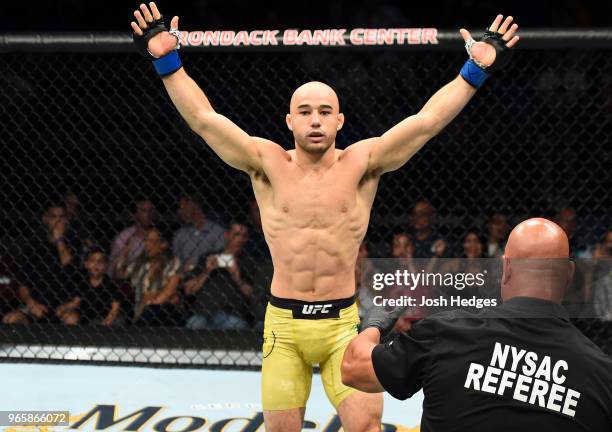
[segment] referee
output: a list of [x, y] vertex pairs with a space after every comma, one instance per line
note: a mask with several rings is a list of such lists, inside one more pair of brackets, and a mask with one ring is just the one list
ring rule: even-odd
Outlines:
[[404, 400], [423, 388], [424, 398], [421, 431], [571, 431], [612, 432], [612, 361], [572, 325], [565, 310], [560, 304], [575, 269], [569, 258], [568, 238], [559, 226], [546, 219], [535, 218], [522, 222], [510, 234], [505, 252], [502, 285], [503, 305], [473, 314], [462, 311], [443, 312], [431, 316], [415, 324], [408, 334], [400, 334], [390, 342], [380, 345], [380, 338], [392, 325], [397, 314], [384, 312], [381, 307], [364, 322], [364, 330], [347, 346], [342, 365], [342, 379], [345, 384], [367, 392], [388, 391], [393, 397]]

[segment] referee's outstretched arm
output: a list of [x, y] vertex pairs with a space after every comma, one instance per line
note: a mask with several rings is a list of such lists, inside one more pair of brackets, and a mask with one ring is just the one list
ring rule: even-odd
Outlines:
[[385, 390], [378, 380], [373, 367], [372, 358], [372, 351], [380, 342], [380, 330], [375, 327], [369, 327], [360, 333], [348, 346], [345, 352], [341, 368], [342, 381], [344, 384], [362, 391], [371, 393], [382, 392]]

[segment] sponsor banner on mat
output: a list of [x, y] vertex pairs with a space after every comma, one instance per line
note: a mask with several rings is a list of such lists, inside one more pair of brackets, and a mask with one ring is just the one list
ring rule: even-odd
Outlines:
[[[0, 368], [3, 379], [3, 391], [0, 395], [0, 408], [13, 414], [37, 411], [69, 411], [68, 426], [45, 426], [35, 427], [3, 424], [0, 428], [2, 432], [42, 431], [47, 432], [71, 430], [92, 431], [103, 430], [107, 432], [132, 431], [185, 432], [189, 431], [222, 432], [264, 432], [260, 393], [260, 372], [236, 371], [69, 365], [15, 364], [2, 364]], [[304, 430], [327, 432], [341, 431], [341, 424], [325, 395], [320, 378], [317, 374], [313, 378], [311, 394], [306, 413]], [[407, 401], [398, 401], [385, 394], [384, 431], [417, 431], [421, 416], [422, 392]]]

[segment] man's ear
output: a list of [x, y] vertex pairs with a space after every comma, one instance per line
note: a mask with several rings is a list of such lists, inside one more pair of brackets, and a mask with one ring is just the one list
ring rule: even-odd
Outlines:
[[343, 113], [339, 113], [338, 116], [338, 122], [337, 131], [341, 130], [344, 124], [345, 118]]
[[510, 279], [512, 271], [511, 270], [510, 260], [504, 256], [502, 256], [503, 264], [502, 285], [506, 285]]
[[291, 114], [287, 114], [286, 117], [286, 123], [289, 130], [292, 131], [292, 118]]
[[512, 270], [511, 269], [510, 260], [504, 256], [502, 256], [502, 266], [503, 266], [501, 282], [501, 295], [502, 301], [506, 301], [508, 299], [509, 291], [508, 282], [510, 281], [511, 277]]

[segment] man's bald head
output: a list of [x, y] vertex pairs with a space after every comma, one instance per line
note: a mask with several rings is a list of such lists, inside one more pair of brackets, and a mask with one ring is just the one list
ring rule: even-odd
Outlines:
[[514, 297], [520, 296], [540, 298], [557, 302], [561, 302], [565, 291], [573, 276], [574, 268], [573, 264], [568, 260], [570, 251], [568, 237], [562, 228], [552, 221], [541, 218], [533, 218], [524, 221], [515, 227], [510, 234], [504, 253], [504, 273], [502, 283], [502, 296], [504, 300]]
[[569, 242], [566, 234], [560, 226], [549, 220], [542, 218], [533, 218], [522, 222], [514, 228], [510, 234], [505, 250], [505, 257], [511, 259], [558, 259], [569, 258]]
[[311, 81], [302, 85], [295, 90], [291, 98], [290, 107], [290, 111], [292, 114], [303, 101], [312, 99], [319, 100], [324, 99], [332, 102], [332, 106], [336, 112], [339, 112], [339, 100], [337, 95], [333, 88], [326, 84], [318, 81]]

